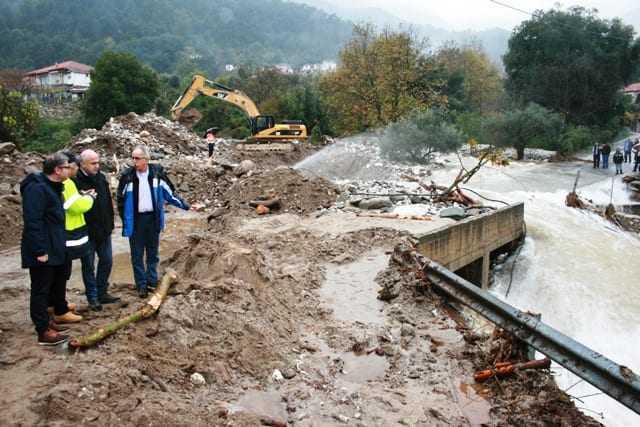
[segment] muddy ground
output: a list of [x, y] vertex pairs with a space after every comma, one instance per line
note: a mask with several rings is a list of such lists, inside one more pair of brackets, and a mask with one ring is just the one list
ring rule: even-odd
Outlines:
[[[335, 426], [443, 426], [600, 425], [577, 410], [569, 397], [557, 388], [549, 371], [529, 371], [478, 386], [473, 380], [473, 373], [498, 361], [521, 359], [517, 344], [485, 328], [473, 331], [461, 315], [431, 290], [404, 259], [412, 244], [411, 226], [394, 220], [356, 217], [352, 212], [326, 209], [335, 203], [339, 190], [324, 179], [305, 176], [287, 167], [315, 149], [311, 148], [285, 155], [269, 154], [252, 155], [253, 167], [241, 173], [235, 168], [248, 155], [228, 152], [225, 161], [209, 162], [195, 151], [191, 158], [161, 160], [172, 169], [179, 192], [201, 207], [201, 212], [171, 210], [161, 246], [162, 268], [173, 267], [181, 278], [156, 316], [126, 328], [90, 350], [71, 352], [66, 348], [39, 348], [28, 313], [29, 277], [20, 267], [15, 245], [0, 254], [0, 425], [186, 425], [252, 426], [256, 425]], [[127, 241], [114, 232], [114, 267], [111, 290], [123, 300], [97, 313], [87, 311], [78, 264], [69, 283], [68, 300], [79, 303], [84, 322], [72, 326], [72, 335], [81, 335], [136, 310], [144, 303], [134, 293]], [[129, 116], [104, 131], [125, 133], [131, 140], [156, 138], [160, 148], [166, 124], [152, 117], [139, 120]], [[259, 217], [247, 203], [260, 196], [281, 198], [281, 208]], [[186, 134], [178, 139], [188, 150], [199, 142]], [[97, 141], [105, 135], [88, 131], [83, 144]], [[121, 121], [136, 131], [121, 130]]]
[[[329, 229], [322, 232], [295, 226], [283, 232], [270, 228], [210, 233], [204, 214], [174, 212], [162, 240], [163, 265], [177, 269], [181, 280], [156, 317], [129, 327], [90, 350], [75, 353], [38, 347], [28, 316], [28, 279], [17, 267], [17, 254], [4, 254], [0, 306], [0, 417], [3, 425], [74, 424], [103, 425], [281, 425], [318, 426], [341, 425], [599, 425], [576, 410], [569, 398], [558, 390], [549, 372], [527, 372], [482, 386], [473, 383], [473, 371], [490, 366], [500, 343], [467, 328], [463, 320], [392, 254], [396, 246], [407, 247], [410, 237], [397, 230], [378, 228], [335, 234]], [[112, 279], [114, 292], [124, 301], [97, 314], [85, 312], [86, 320], [71, 329], [78, 336], [136, 309], [142, 304], [133, 291], [126, 241], [116, 237], [116, 265]], [[77, 268], [70, 283], [69, 300], [84, 304], [81, 281]], [[204, 385], [191, 380], [196, 372], [203, 377]], [[386, 303], [376, 298], [381, 288], [385, 297]]]

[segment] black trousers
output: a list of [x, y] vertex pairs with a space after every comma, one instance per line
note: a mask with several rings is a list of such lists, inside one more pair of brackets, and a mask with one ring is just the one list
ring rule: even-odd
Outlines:
[[29, 268], [31, 284], [30, 314], [36, 330], [39, 334], [44, 332], [48, 328], [49, 320], [49, 315], [47, 311], [50, 302], [53, 304], [55, 315], [60, 315], [65, 314], [68, 310], [66, 299], [66, 283], [70, 275], [71, 262], [69, 261], [64, 264], [57, 266], [50, 266], [46, 265]]
[[214, 150], [215, 143], [208, 143], [208, 157], [212, 157]]

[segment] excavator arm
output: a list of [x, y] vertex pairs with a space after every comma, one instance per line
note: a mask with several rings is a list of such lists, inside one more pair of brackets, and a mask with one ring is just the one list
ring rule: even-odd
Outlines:
[[245, 94], [241, 91], [228, 88], [218, 83], [211, 81], [200, 75], [195, 75], [190, 85], [178, 99], [171, 109], [171, 113], [173, 120], [178, 120], [184, 110], [197, 96], [202, 95], [213, 97], [232, 104], [243, 110], [251, 120], [261, 115], [254, 102]]

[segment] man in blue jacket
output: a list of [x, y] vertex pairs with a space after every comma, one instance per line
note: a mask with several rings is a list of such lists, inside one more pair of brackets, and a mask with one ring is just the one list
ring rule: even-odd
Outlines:
[[[174, 187], [161, 166], [156, 164], [149, 164], [150, 156], [147, 146], [137, 146], [132, 153], [133, 167], [127, 168], [121, 175], [117, 192], [117, 201], [118, 209], [123, 225], [123, 236], [129, 238], [131, 257], [135, 283], [140, 297], [145, 298], [148, 294], [148, 288], [155, 288], [158, 282], [157, 267], [159, 260], [159, 235], [164, 227], [164, 201], [185, 210], [190, 208], [188, 204], [174, 194]], [[146, 252], [146, 269], [144, 260]]]
[[40, 345], [56, 345], [65, 341], [70, 337], [59, 333], [63, 328], [50, 320], [47, 309], [49, 301], [53, 303], [55, 315], [63, 315], [69, 311], [65, 298], [65, 288], [71, 266], [66, 256], [65, 212], [63, 205], [63, 181], [67, 179], [69, 174], [68, 158], [60, 152], [46, 158], [43, 163], [43, 173], [31, 173], [20, 184], [24, 222], [21, 245], [21, 259], [23, 268], [28, 268], [31, 281], [30, 314], [35, 327]]

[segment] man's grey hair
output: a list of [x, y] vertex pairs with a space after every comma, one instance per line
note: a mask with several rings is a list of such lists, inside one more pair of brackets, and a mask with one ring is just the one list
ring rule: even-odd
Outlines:
[[88, 161], [90, 158], [95, 157], [99, 157], [98, 153], [91, 149], [86, 149], [82, 151], [80, 155], [80, 158], [82, 162]]
[[144, 158], [149, 159], [150, 159], [150, 153], [148, 147], [145, 145], [136, 145], [133, 151], [135, 151], [137, 150], [141, 152]]
[[51, 175], [55, 173], [55, 168], [63, 165], [69, 162], [68, 156], [61, 152], [57, 152], [53, 154], [46, 157], [43, 162], [43, 173], [46, 175]]

